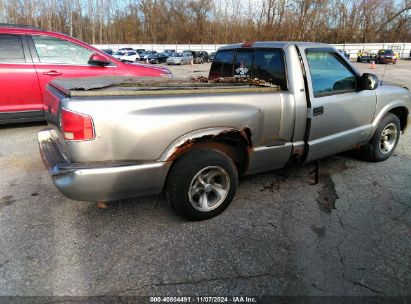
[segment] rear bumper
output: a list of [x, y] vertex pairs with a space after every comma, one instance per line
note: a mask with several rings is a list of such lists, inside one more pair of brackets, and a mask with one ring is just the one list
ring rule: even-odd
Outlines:
[[104, 162], [82, 163], [70, 163], [53, 140], [49, 130], [45, 130], [38, 133], [38, 140], [41, 154], [43, 161], [51, 176], [54, 184], [62, 194], [71, 199], [85, 201], [109, 201], [153, 194], [157, 194], [162, 191], [171, 162], [153, 162], [149, 163], [127, 162]]

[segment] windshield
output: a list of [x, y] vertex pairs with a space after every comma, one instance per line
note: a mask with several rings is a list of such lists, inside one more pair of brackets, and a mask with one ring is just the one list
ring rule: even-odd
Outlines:
[[393, 51], [391, 50], [380, 50], [379, 53], [382, 54], [387, 54], [392, 55], [393, 53]]
[[172, 56], [175, 57], [183, 57], [183, 53], [176, 53]]
[[126, 53], [123, 51], [118, 51], [114, 54], [117, 55], [123, 55]]

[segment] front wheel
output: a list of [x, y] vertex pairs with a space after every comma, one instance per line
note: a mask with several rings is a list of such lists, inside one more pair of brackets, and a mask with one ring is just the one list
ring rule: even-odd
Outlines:
[[235, 165], [231, 159], [223, 153], [217, 150], [205, 149], [201, 149], [192, 151], [178, 159], [172, 167], [167, 180], [166, 191], [167, 199], [178, 214], [190, 220], [204, 220], [215, 216], [222, 212], [231, 202], [235, 194], [238, 183], [238, 174]]
[[391, 113], [387, 113], [382, 119], [377, 128], [372, 138], [368, 144], [361, 148], [361, 154], [364, 159], [370, 161], [374, 162], [378, 162], [383, 161], [389, 158], [393, 153], [396, 147], [399, 140], [400, 134], [400, 123], [399, 118], [395, 115]]

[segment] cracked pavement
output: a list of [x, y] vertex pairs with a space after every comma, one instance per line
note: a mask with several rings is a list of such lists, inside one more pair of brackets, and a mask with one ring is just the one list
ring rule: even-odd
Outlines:
[[213, 219], [200, 222], [188, 222], [175, 215], [163, 196], [152, 196], [107, 204], [107, 209], [98, 209], [94, 203], [72, 201], [61, 195], [54, 187], [41, 161], [37, 145], [36, 134], [45, 124], [0, 126], [0, 295], [64, 295], [68, 296], [121, 295], [253, 295], [360, 296], [377, 295], [410, 296], [411, 268], [410, 216], [411, 198], [411, 136], [409, 131], [401, 139], [394, 156], [382, 163], [369, 163], [358, 160], [348, 152], [320, 160], [320, 177], [318, 185], [314, 185], [313, 164], [302, 166], [291, 166], [272, 172], [246, 177], [241, 180], [236, 197], [225, 212]]

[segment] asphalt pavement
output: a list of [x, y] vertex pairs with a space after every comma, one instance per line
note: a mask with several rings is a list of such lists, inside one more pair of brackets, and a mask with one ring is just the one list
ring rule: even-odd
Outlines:
[[[187, 222], [175, 214], [161, 195], [108, 203], [106, 209], [98, 208], [95, 203], [73, 201], [60, 194], [53, 185], [38, 153], [36, 134], [45, 124], [33, 124], [0, 126], [0, 295], [43, 296], [57, 296], [196, 295], [250, 295], [361, 296], [411, 296], [411, 233], [411, 132], [406, 133], [401, 139], [393, 157], [382, 163], [368, 163], [357, 159], [348, 152], [321, 160], [319, 184], [314, 185], [313, 164], [287, 167], [277, 171], [246, 177], [241, 180], [236, 197], [225, 212], [210, 220], [199, 222]], [[411, 62], [400, 62], [395, 66], [387, 66], [386, 79], [410, 85]], [[207, 75], [209, 64], [173, 68], [174, 74], [191, 75]], [[371, 72], [369, 64], [356, 64], [364, 71]], [[376, 73], [381, 74], [386, 65], [377, 65]]]

